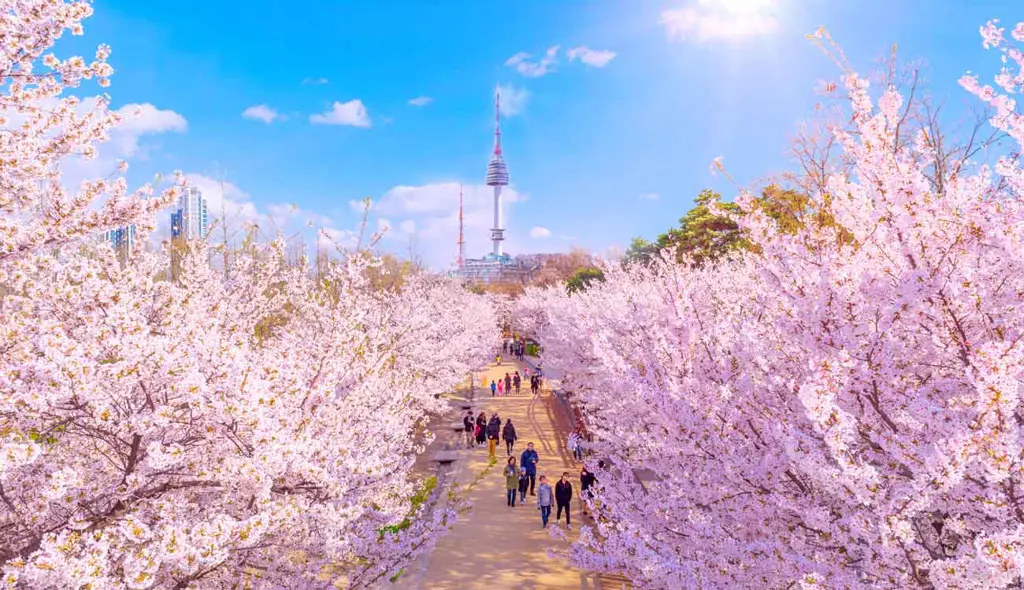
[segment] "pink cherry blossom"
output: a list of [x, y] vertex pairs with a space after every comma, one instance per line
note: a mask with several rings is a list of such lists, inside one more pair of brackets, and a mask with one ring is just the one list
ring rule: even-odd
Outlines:
[[[1020, 584], [1024, 525], [1024, 412], [1020, 406], [1024, 348], [1024, 175], [1015, 157], [1001, 157], [995, 167], [977, 165], [945, 180], [938, 195], [925, 172], [927, 140], [903, 147], [894, 140], [902, 98], [886, 88], [874, 102], [865, 79], [850, 72], [844, 80], [857, 129], [836, 136], [855, 167], [850, 175], [829, 178], [827, 193], [810, 195], [815, 204], [831, 213], [839, 227], [806, 219], [801, 230], [787, 234], [756, 208], [748, 194], [735, 199], [747, 213], [735, 218], [761, 250], [700, 267], [677, 262], [671, 253], [650, 267], [606, 265], [604, 282], [577, 293], [531, 289], [515, 309], [515, 318], [545, 343], [545, 364], [566, 371], [564, 385], [580, 406], [608, 467], [598, 473], [596, 508], [605, 518], [581, 534], [568, 556], [580, 567], [621, 572], [644, 588], [1005, 588]], [[1020, 90], [1021, 54], [992, 22], [982, 29], [983, 43], [1008, 56], [998, 89], [965, 77], [965, 88], [993, 107], [993, 124], [1024, 145], [1024, 123], [1008, 90]]]
[[488, 359], [498, 328], [496, 304], [447, 281], [427, 276], [410, 276], [400, 290], [375, 291], [366, 272], [381, 261], [359, 251], [331, 264], [314, 279], [310, 268], [287, 266], [282, 242], [245, 248], [225, 269], [212, 268], [205, 244], [189, 244], [183, 253], [131, 251], [124, 258], [92, 239], [98, 231], [134, 222], [142, 244], [158, 210], [173, 200], [184, 179], [156, 198], [148, 186], [130, 193], [123, 177], [85, 182], [75, 192], [62, 185], [58, 167], [63, 158], [90, 154], [118, 121], [102, 99], [84, 115], [79, 100], [65, 93], [89, 78], [107, 82], [109, 47], [98, 48], [95, 62], [45, 55], [62, 31], [78, 32], [92, 5], [64, 0], [0, 0], [0, 111], [20, 121], [0, 134], [0, 579], [14, 588], [330, 587], [341, 577], [352, 587], [369, 587], [392, 575], [436, 540], [455, 519], [458, 499], [442, 487], [414, 511], [410, 501], [418, 485], [411, 475], [413, 460], [431, 438], [423, 433], [428, 417], [448, 407], [434, 395], [451, 390]]

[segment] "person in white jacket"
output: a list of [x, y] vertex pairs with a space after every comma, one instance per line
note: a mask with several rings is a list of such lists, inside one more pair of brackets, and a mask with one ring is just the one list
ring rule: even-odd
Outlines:
[[577, 429], [568, 435], [567, 446], [570, 451], [571, 451], [575, 460], [579, 461], [583, 461], [583, 454], [582, 437]]

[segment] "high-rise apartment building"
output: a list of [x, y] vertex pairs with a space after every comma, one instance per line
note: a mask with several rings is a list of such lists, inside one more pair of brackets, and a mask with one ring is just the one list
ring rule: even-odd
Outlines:
[[187, 240], [204, 239], [209, 231], [209, 224], [207, 200], [203, 196], [201, 191], [196, 187], [186, 187], [179, 198], [177, 208], [171, 215], [172, 238], [183, 238]]
[[114, 247], [120, 249], [130, 250], [134, 248], [134, 243], [136, 231], [135, 224], [110, 230], [102, 234], [102, 239], [108, 242]]

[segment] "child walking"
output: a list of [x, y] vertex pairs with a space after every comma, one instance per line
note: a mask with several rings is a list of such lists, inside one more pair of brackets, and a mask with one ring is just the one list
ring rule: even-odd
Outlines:
[[529, 488], [530, 480], [525, 468], [520, 468], [520, 471], [518, 484], [518, 488], [521, 504], [525, 504], [525, 500], [528, 488]]

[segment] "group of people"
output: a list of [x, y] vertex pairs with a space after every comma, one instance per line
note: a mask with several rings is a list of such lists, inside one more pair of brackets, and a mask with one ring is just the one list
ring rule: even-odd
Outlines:
[[[570, 506], [575, 493], [567, 471], [552, 487], [545, 475], [536, 476], [539, 456], [532, 441], [519, 457], [519, 465], [514, 454], [518, 435], [511, 418], [502, 421], [497, 412], [493, 412], [488, 420], [486, 412], [481, 412], [474, 417], [473, 411], [467, 411], [463, 418], [467, 448], [487, 444], [490, 456], [495, 457], [499, 440], [504, 441], [508, 458], [503, 474], [506, 481], [506, 499], [508, 507], [525, 504], [527, 494], [537, 497], [537, 505], [540, 510], [543, 528], [548, 526], [552, 511], [556, 508], [555, 523], [560, 522], [564, 511], [566, 528], [571, 529]], [[580, 491], [588, 499], [592, 497], [592, 488], [597, 478], [583, 465], [580, 475]], [[583, 453], [581, 432], [577, 428], [569, 436], [569, 447], [576, 459], [582, 460]], [[582, 513], [586, 514], [586, 501]]]
[[[571, 503], [574, 496], [573, 484], [569, 479], [569, 472], [563, 472], [560, 479], [551, 486], [546, 475], [536, 476], [539, 457], [533, 443], [529, 442], [519, 458], [519, 465], [514, 452], [518, 437], [511, 418], [503, 422], [495, 411], [488, 420], [486, 412], [481, 412], [475, 416], [469, 409], [463, 419], [467, 447], [480, 446], [487, 442], [490, 456], [494, 459], [499, 440], [504, 441], [508, 460], [503, 472], [506, 482], [506, 501], [508, 507], [525, 504], [527, 494], [536, 497], [543, 527], [547, 528], [554, 508], [556, 523], [560, 522], [564, 512], [566, 529], [571, 529]], [[520, 394], [523, 378], [517, 370], [497, 380], [492, 379], [489, 385], [493, 396]], [[568, 437], [567, 446], [576, 460], [582, 461], [584, 436], [578, 427]], [[596, 477], [583, 465], [580, 475], [580, 487], [583, 498], [592, 498]], [[506, 340], [503, 344], [502, 354], [511, 353], [522, 361], [525, 348], [524, 341]], [[529, 375], [531, 392], [534, 396], [540, 392], [542, 376], [538, 374]], [[500, 365], [502, 355], [496, 355], [496, 363]], [[585, 500], [582, 514], [587, 514]]]
[[[514, 390], [514, 395], [519, 395], [521, 390], [522, 378], [518, 370], [513, 373], [506, 373], [504, 378], [496, 380], [492, 379], [489, 386], [491, 390], [492, 396], [497, 396], [512, 395]], [[541, 384], [541, 377], [536, 374], [529, 376], [531, 393], [535, 395], [539, 393]]]
[[503, 347], [502, 354], [511, 353], [516, 358], [521, 361], [524, 361], [525, 349], [525, 341], [521, 340], [509, 339], [504, 341], [503, 342]]
[[507, 454], [511, 455], [514, 450], [515, 443], [518, 437], [511, 419], [507, 419], [503, 424], [497, 413], [493, 412], [489, 420], [482, 410], [475, 418], [471, 410], [467, 410], [463, 418], [463, 426], [465, 434], [467, 448], [482, 445], [486, 442], [489, 448], [490, 457], [496, 457], [496, 449], [499, 440], [503, 440], [506, 445]]
[[[571, 503], [574, 496], [574, 490], [568, 472], [563, 472], [560, 479], [552, 486], [545, 475], [541, 475], [537, 479], [537, 467], [539, 457], [531, 441], [520, 457], [520, 466], [516, 465], [516, 457], [510, 454], [503, 472], [506, 482], [506, 499], [508, 507], [516, 507], [517, 496], [520, 505], [525, 505], [527, 492], [537, 498], [537, 506], [540, 511], [543, 529], [548, 526], [553, 508], [556, 508], [555, 523], [560, 523], [564, 511], [566, 528], [571, 530]], [[593, 491], [597, 478], [583, 466], [580, 474], [581, 492], [583, 499], [583, 515], [587, 514], [587, 501], [593, 498]]]
[[511, 395], [514, 386], [516, 396], [520, 393], [522, 378], [519, 371], [515, 371], [513, 375], [507, 372], [504, 377], [497, 380], [491, 380], [490, 387], [492, 395], [502, 396], [507, 394]]

